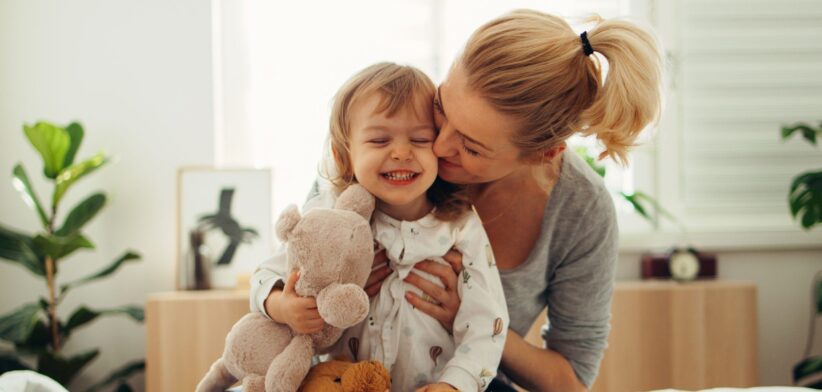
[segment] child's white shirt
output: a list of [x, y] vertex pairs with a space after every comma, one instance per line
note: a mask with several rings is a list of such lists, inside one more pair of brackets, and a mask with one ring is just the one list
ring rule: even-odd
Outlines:
[[[431, 213], [414, 222], [396, 220], [378, 211], [373, 212], [372, 228], [377, 246], [385, 249], [393, 272], [384, 280], [380, 294], [372, 299], [369, 315], [362, 323], [347, 330], [331, 351], [332, 357], [343, 356], [356, 361], [371, 359], [379, 360], [391, 371], [393, 391], [408, 391], [430, 383], [445, 382], [462, 391], [483, 391], [495, 376], [503, 351], [509, 320], [503, 289], [490, 244], [477, 213], [471, 210], [455, 221], [446, 222], [436, 219]], [[433, 318], [414, 308], [404, 297], [406, 290], [422, 295], [416, 287], [402, 281], [412, 271], [442, 288], [440, 279], [412, 267], [419, 261], [430, 260], [449, 266], [442, 258], [452, 247], [462, 253], [463, 271], [459, 274], [457, 290], [461, 300], [451, 335]], [[251, 309], [265, 314], [264, 301], [273, 287], [280, 286], [287, 276], [286, 251], [283, 245], [273, 257], [260, 265], [251, 280]], [[303, 205], [303, 212], [318, 207], [331, 209], [335, 198], [332, 191], [322, 191]]]
[[[439, 220], [431, 213], [416, 221], [398, 221], [377, 210], [371, 222], [378, 249], [385, 249], [393, 272], [384, 280], [379, 295], [372, 299], [369, 315], [363, 323], [347, 330], [331, 352], [332, 356], [344, 356], [353, 360], [373, 359], [381, 362], [391, 371], [392, 391], [409, 391], [429, 383], [442, 382], [450, 384], [462, 391], [483, 391], [496, 374], [507, 333], [508, 319], [502, 286], [488, 239], [477, 214], [472, 209], [457, 220], [449, 222]], [[454, 247], [463, 256], [463, 270], [459, 275], [457, 288], [461, 301], [451, 335], [434, 319], [412, 306], [403, 296], [410, 291], [422, 296], [422, 292], [414, 286], [403, 281], [412, 271], [442, 288], [440, 279], [419, 270], [414, 270], [414, 264], [428, 259], [452, 267], [441, 257]]]

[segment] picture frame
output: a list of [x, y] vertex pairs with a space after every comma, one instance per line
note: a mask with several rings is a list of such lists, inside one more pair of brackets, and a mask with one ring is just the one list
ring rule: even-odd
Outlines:
[[177, 258], [175, 278], [176, 290], [197, 289], [233, 289], [238, 287], [238, 280], [248, 279], [255, 268], [272, 254], [272, 229], [271, 170], [264, 169], [194, 167], [180, 167], [177, 174]]

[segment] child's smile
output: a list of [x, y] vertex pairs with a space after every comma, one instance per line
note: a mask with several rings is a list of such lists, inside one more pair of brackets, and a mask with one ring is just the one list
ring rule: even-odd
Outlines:
[[381, 174], [386, 181], [393, 185], [401, 186], [410, 184], [419, 177], [419, 173], [414, 172], [410, 171], [400, 170], [396, 170], [398, 171], [393, 171], [382, 173]]

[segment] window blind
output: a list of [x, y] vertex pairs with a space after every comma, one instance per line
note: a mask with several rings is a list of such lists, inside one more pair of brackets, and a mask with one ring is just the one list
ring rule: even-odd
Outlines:
[[[660, 153], [660, 184], [674, 185], [678, 191], [662, 202], [675, 205], [690, 231], [724, 230], [751, 231], [794, 229], [799, 226], [791, 220], [787, 200], [788, 188], [793, 177], [801, 172], [822, 167], [822, 151], [795, 137], [786, 143], [781, 141], [780, 126], [800, 121], [818, 122], [822, 115], [822, 2], [811, 0], [797, 1], [683, 0], [667, 5], [674, 27], [670, 35], [674, 99], [673, 118], [664, 119], [669, 126], [661, 132], [675, 132], [676, 137], [667, 137], [669, 154]], [[675, 163], [663, 161], [677, 159]]]

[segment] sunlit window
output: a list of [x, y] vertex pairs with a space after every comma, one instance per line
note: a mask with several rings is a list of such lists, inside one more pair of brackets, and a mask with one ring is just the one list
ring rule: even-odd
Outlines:
[[[290, 203], [301, 204], [317, 174], [322, 159], [332, 96], [339, 86], [356, 71], [378, 61], [390, 61], [413, 65], [428, 73], [436, 83], [441, 81], [472, 31], [485, 22], [508, 11], [519, 8], [531, 8], [563, 16], [582, 31], [584, 18], [593, 13], [606, 17], [626, 17], [630, 12], [627, 1], [529, 1], [407, 0], [399, 1], [356, 0], [341, 2], [246, 2], [223, 22], [221, 34], [225, 42], [221, 52], [224, 78], [219, 106], [225, 110], [217, 138], [219, 164], [272, 167], [273, 177], [274, 210], [276, 214]], [[606, 182], [614, 192], [634, 189], [635, 183], [632, 171], [608, 163]], [[630, 206], [617, 200], [622, 215], [631, 216]], [[597, 148], [592, 141], [575, 138], [573, 142]]]

